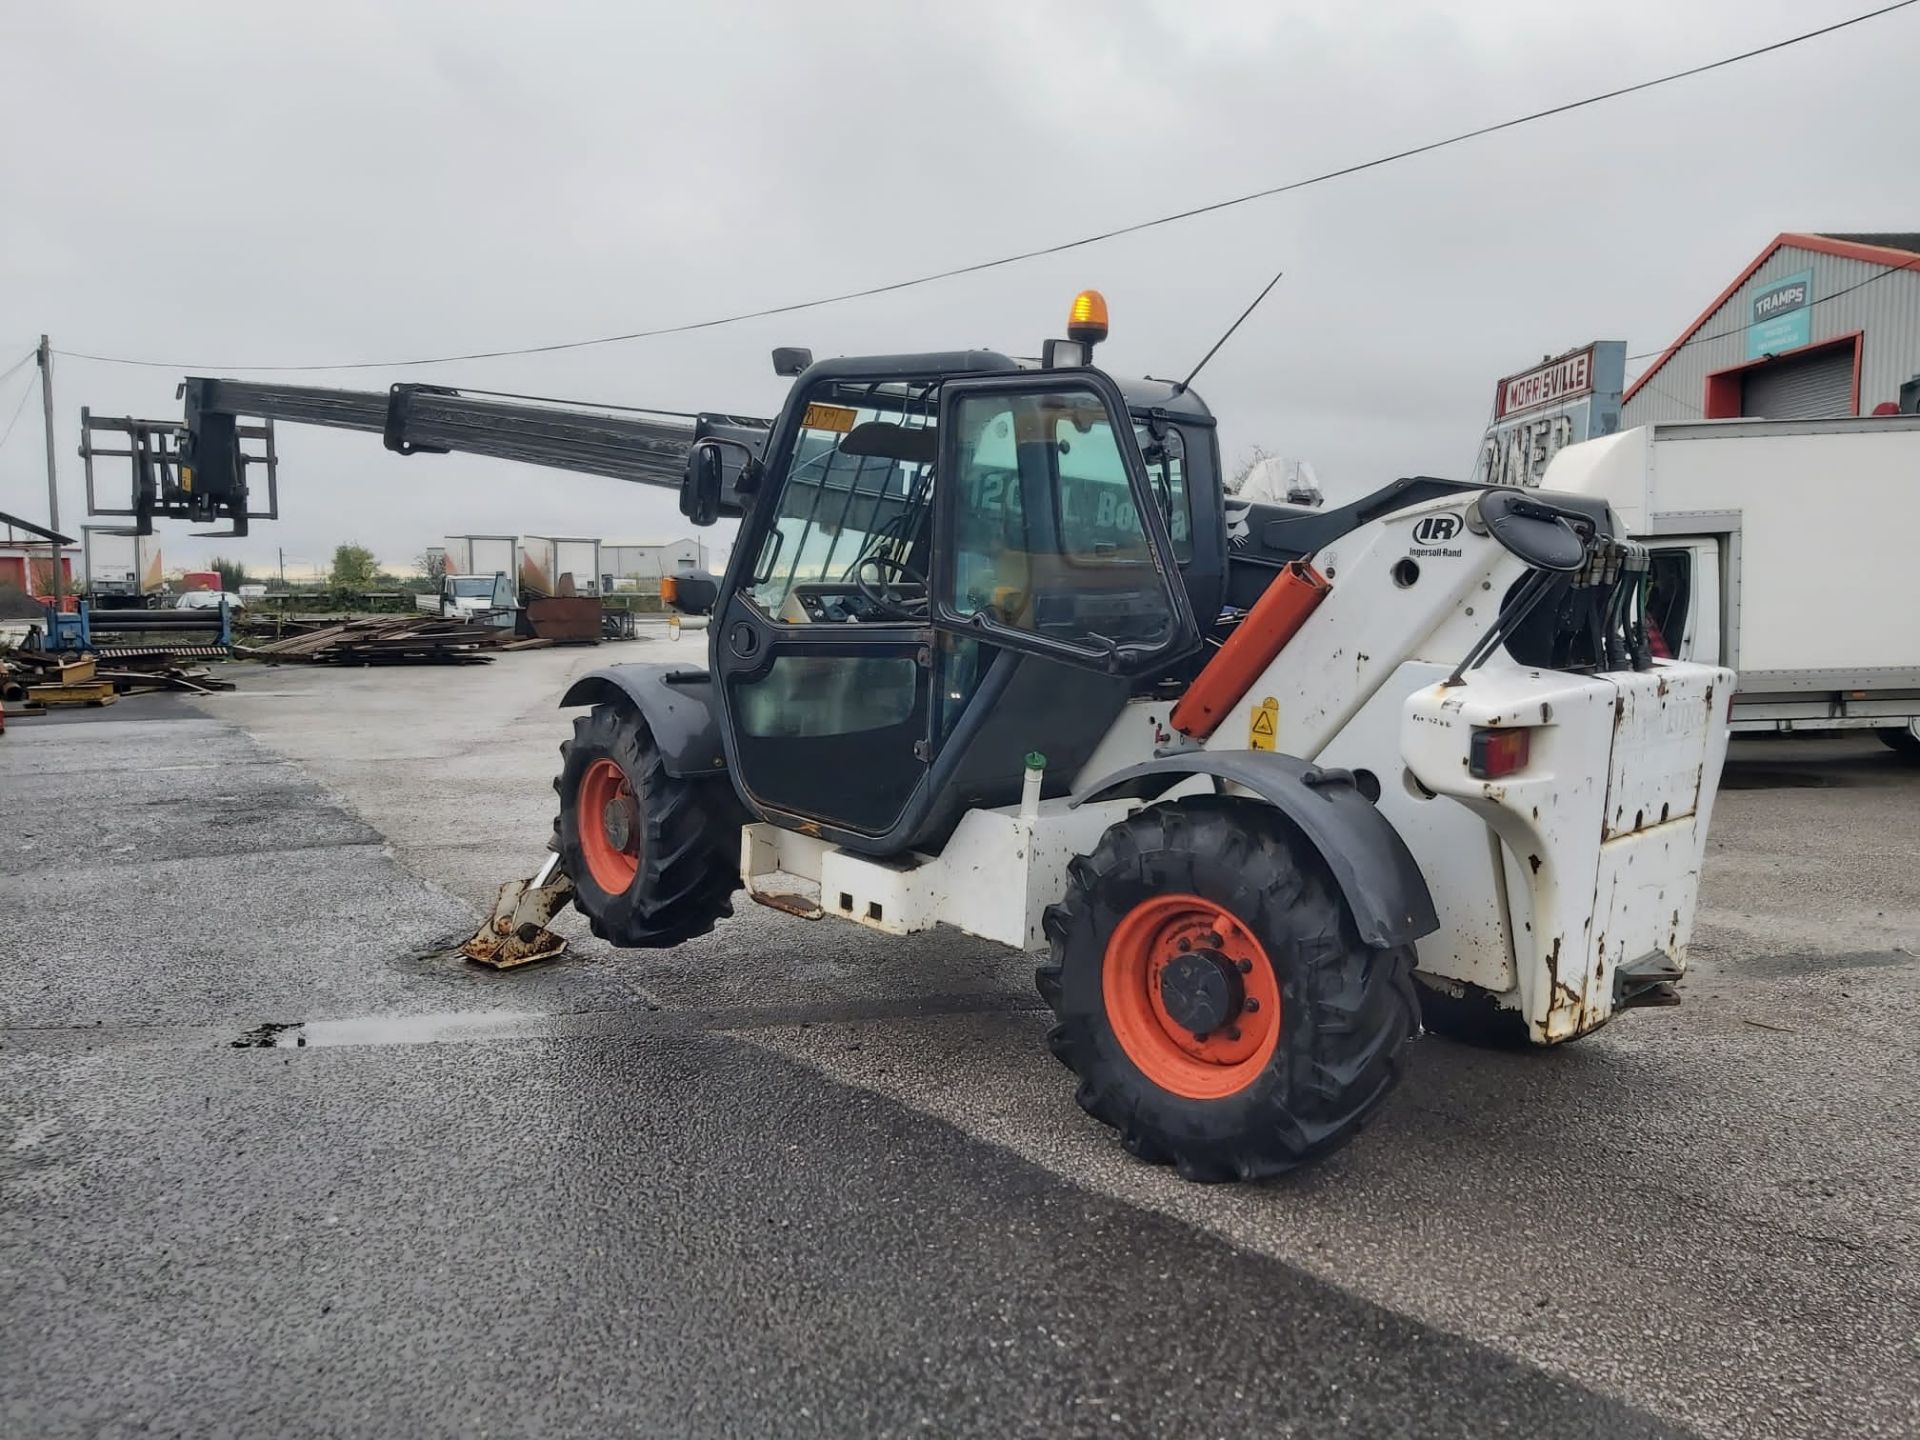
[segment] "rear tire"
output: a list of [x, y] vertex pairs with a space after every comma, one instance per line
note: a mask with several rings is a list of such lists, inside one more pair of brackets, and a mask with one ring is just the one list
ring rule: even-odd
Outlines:
[[[1117, 1130], [1130, 1153], [1202, 1182], [1273, 1177], [1320, 1158], [1349, 1141], [1399, 1081], [1418, 1022], [1410, 945], [1378, 950], [1361, 941], [1343, 899], [1318, 854], [1272, 810], [1252, 802], [1210, 797], [1151, 806], [1108, 829], [1093, 853], [1071, 862], [1066, 897], [1045, 914], [1051, 953], [1035, 978], [1058, 1020], [1048, 1039], [1052, 1052], [1081, 1078], [1077, 1100], [1090, 1115]], [[1269, 997], [1256, 1011], [1245, 1000]]]
[[1883, 743], [1906, 759], [1920, 761], [1920, 735], [1916, 735], [1912, 726], [1896, 728], [1882, 728], [1876, 732]]
[[629, 708], [604, 703], [574, 721], [574, 737], [561, 745], [562, 768], [554, 783], [560, 801], [555, 833], [562, 862], [575, 887], [574, 902], [597, 937], [622, 948], [665, 948], [710, 931], [719, 919], [732, 915], [730, 895], [738, 886], [739, 807], [725, 779], [687, 780], [671, 776], [643, 718]]

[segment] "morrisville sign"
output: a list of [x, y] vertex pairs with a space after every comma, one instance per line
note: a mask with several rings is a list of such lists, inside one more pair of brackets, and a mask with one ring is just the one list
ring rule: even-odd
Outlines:
[[1624, 341], [1603, 341], [1552, 357], [1525, 371], [1502, 378], [1496, 385], [1493, 422], [1483, 439], [1475, 477], [1483, 483], [1517, 486], [1538, 486], [1552, 457], [1567, 445], [1615, 432], [1620, 425], [1625, 356]]
[[1580, 351], [1547, 363], [1533, 370], [1501, 380], [1496, 399], [1496, 416], [1501, 419], [1512, 413], [1590, 393], [1592, 387], [1594, 347], [1590, 346]]

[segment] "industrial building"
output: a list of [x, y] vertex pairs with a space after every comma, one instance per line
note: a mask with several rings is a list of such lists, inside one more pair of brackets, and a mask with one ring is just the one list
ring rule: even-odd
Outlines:
[[609, 541], [601, 543], [600, 567], [606, 589], [632, 588], [643, 582], [656, 582], [663, 577], [709, 569], [707, 545], [702, 541], [691, 537], [666, 541]]
[[1659, 422], [1748, 417], [1787, 419], [1869, 415], [1913, 408], [1920, 385], [1920, 233], [1787, 233], [1776, 236], [1624, 392], [1621, 424], [1624, 429]]
[[[8, 527], [0, 527], [0, 586], [29, 592], [37, 595], [50, 593], [53, 570], [49, 559], [53, 549], [48, 543]], [[71, 591], [79, 552], [77, 547], [62, 545], [59, 549], [64, 588]]]

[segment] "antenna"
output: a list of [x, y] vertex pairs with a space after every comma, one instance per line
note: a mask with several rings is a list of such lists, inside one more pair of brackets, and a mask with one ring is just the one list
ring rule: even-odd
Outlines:
[[1186, 378], [1174, 385], [1174, 395], [1185, 393], [1196, 376], [1261, 303], [1284, 275], [1283, 271], [1278, 271], [1240, 315], [1226, 330], [1189, 373]]

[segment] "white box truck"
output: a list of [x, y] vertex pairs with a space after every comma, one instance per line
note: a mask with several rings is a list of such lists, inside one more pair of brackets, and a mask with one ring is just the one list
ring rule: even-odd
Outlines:
[[417, 608], [451, 618], [489, 613], [498, 618], [518, 605], [514, 582], [518, 569], [518, 537], [496, 535], [447, 536], [444, 549], [444, 565], [437, 592], [415, 596]]
[[162, 559], [157, 537], [137, 535], [119, 526], [82, 526], [84, 576], [88, 598], [98, 608], [122, 608], [142, 605], [148, 597], [158, 593], [162, 584]]
[[1652, 553], [1651, 619], [1656, 649], [1680, 658], [1728, 665], [1739, 673], [1732, 720], [1735, 731], [1873, 729], [1896, 748], [1920, 758], [1920, 629], [1912, 578], [1920, 531], [1920, 415], [1793, 421], [1725, 420], [1640, 427], [1562, 449], [1547, 468], [1543, 487], [1603, 496]]

